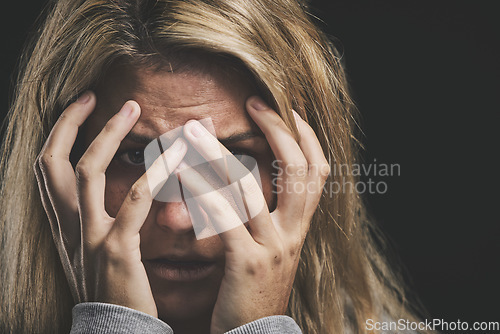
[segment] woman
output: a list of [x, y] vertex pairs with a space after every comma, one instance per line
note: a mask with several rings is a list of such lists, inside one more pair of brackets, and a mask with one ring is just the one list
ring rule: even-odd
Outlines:
[[[339, 58], [331, 44], [313, 24], [302, 4], [290, 0], [270, 1], [118, 1], [75, 0], [57, 2], [50, 11], [19, 80], [2, 150], [2, 321], [2, 331], [55, 333], [72, 332], [121, 331], [193, 333], [233, 333], [288, 332], [319, 333], [366, 332], [366, 320], [414, 319], [398, 277], [390, 269], [383, 253], [383, 241], [366, 216], [360, 197], [354, 192], [330, 194], [321, 190], [325, 182], [356, 182], [353, 175], [337, 173], [357, 161], [356, 116]], [[249, 222], [241, 219], [235, 207], [213, 187], [206, 174], [183, 163], [187, 151], [196, 151], [222, 179], [242, 167], [236, 162], [223, 169], [212, 161], [242, 153], [256, 158], [262, 189], [255, 178], [246, 173], [239, 184]], [[169, 201], [157, 200], [158, 191], [177, 174], [179, 185], [195, 198], [200, 213], [217, 228], [214, 235], [200, 239], [193, 229], [193, 218], [185, 198]], [[183, 127], [174, 144], [164, 147], [145, 174], [145, 146], [166, 132]]]

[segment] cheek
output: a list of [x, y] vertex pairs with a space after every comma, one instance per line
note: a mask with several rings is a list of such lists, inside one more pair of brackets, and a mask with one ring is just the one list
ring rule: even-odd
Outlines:
[[107, 212], [110, 216], [115, 217], [119, 210], [123, 202], [134, 182], [135, 181], [123, 177], [117, 173], [116, 174], [110, 171], [106, 173], [105, 203], [105, 207]]

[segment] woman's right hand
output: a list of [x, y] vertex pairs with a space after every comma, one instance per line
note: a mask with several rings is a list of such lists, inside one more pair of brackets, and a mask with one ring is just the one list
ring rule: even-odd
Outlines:
[[[90, 145], [77, 164], [74, 170], [69, 159], [70, 153], [75, 142], [79, 128], [95, 108], [96, 98], [93, 93], [87, 92], [63, 112], [53, 128], [34, 165], [42, 202], [50, 223], [54, 241], [61, 259], [75, 302], [97, 301], [121, 305], [141, 311], [157, 317], [157, 311], [146, 272], [141, 260], [139, 232], [149, 212], [155, 194], [150, 190], [159, 189], [183, 158], [187, 149], [186, 143], [180, 138], [157, 159], [153, 165], [137, 180], [128, 193], [117, 214], [113, 219], [105, 210], [104, 195], [105, 189], [105, 172], [123, 139], [138, 120], [140, 113], [140, 106], [134, 101], [127, 101], [118, 113], [113, 116]], [[163, 161], [169, 165], [165, 168]]]

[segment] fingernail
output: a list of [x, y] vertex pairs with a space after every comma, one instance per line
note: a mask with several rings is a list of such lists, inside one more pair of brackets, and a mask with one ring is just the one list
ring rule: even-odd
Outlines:
[[195, 121], [196, 122], [192, 122], [191, 126], [191, 130], [189, 131], [194, 135], [192, 136], [198, 137], [202, 137], [204, 134], [204, 130], [199, 122]]
[[267, 109], [267, 105], [258, 97], [253, 97], [250, 103], [250, 106], [254, 109], [258, 111], [261, 111]]
[[171, 149], [175, 151], [182, 151], [184, 149], [185, 145], [185, 141], [179, 138], [172, 144]]
[[122, 107], [119, 113], [126, 117], [131, 117], [129, 116], [133, 115], [134, 109], [131, 103], [125, 103]]
[[86, 92], [82, 94], [77, 100], [78, 103], [82, 104], [86, 104], [90, 99], [90, 93], [88, 92]]

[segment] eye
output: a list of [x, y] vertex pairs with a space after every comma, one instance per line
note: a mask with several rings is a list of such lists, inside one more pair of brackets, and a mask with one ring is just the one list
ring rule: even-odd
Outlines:
[[245, 156], [253, 156], [247, 150], [241, 149], [229, 149], [230, 153], [237, 159], [241, 161], [244, 157]]
[[251, 170], [254, 168], [257, 161], [255, 157], [255, 153], [250, 151], [246, 149], [240, 149], [234, 148], [236, 149], [229, 149], [232, 155], [238, 160], [247, 168]]
[[144, 150], [138, 149], [134, 149], [136, 150], [129, 150], [122, 152], [116, 156], [123, 163], [129, 165], [136, 166], [140, 166], [144, 165]]
[[239, 155], [246, 154], [242, 151], [244, 150], [238, 149], [229, 149], [229, 150], [231, 154], [237, 156], [235, 155]]

